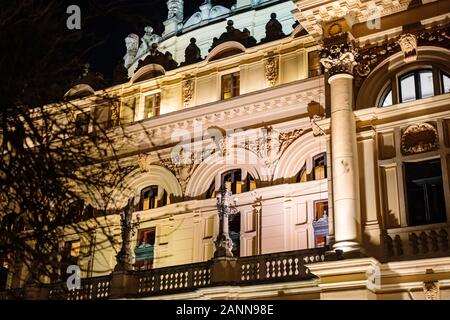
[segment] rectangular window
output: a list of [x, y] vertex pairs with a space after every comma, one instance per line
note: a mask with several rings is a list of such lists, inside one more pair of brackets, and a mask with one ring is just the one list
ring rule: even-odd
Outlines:
[[144, 109], [144, 119], [147, 119], [155, 116], [159, 116], [160, 114], [160, 101], [161, 101], [159, 92], [158, 94], [149, 95], [145, 96]]
[[67, 275], [67, 268], [71, 265], [78, 265], [79, 258], [80, 256], [81, 242], [80, 240], [77, 240], [73, 241], [68, 241], [64, 243], [64, 250], [62, 255], [61, 268], [60, 273], [62, 277], [62, 279], [66, 279]]
[[323, 247], [327, 245], [327, 237], [329, 232], [328, 225], [328, 200], [314, 201], [314, 208], [315, 218], [313, 223], [315, 243], [315, 247]]
[[321, 67], [320, 60], [319, 51], [312, 51], [308, 53], [308, 61], [309, 77], [314, 77], [319, 75], [323, 73], [321, 71]]
[[225, 100], [234, 97], [239, 96], [240, 92], [240, 73], [238, 72], [234, 72], [236, 73], [233, 73], [222, 76], [222, 92], [221, 96], [222, 100]]
[[136, 99], [134, 97], [126, 100], [122, 102], [120, 112], [120, 124], [128, 124], [134, 122], [135, 112]]
[[87, 134], [89, 129], [90, 118], [90, 114], [88, 113], [83, 112], [78, 114], [77, 114], [75, 122], [75, 135], [77, 136], [81, 136]]
[[447, 222], [446, 215], [441, 165], [440, 159], [435, 159], [424, 161], [404, 164], [407, 198], [409, 225], [413, 226], [418, 225]]
[[148, 228], [139, 230], [137, 241], [137, 245], [135, 249], [135, 270], [148, 270], [153, 268], [154, 254], [154, 250], [156, 230], [153, 226], [152, 228]]
[[94, 114], [94, 130], [99, 130], [97, 129], [104, 130], [110, 128], [112, 125], [111, 119], [112, 113], [112, 108], [110, 105], [104, 104], [105, 105], [100, 105], [95, 107]]

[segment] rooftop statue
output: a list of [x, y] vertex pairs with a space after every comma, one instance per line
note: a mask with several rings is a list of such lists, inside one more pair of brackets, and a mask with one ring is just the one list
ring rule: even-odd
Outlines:
[[185, 62], [181, 65], [187, 65], [202, 61], [201, 52], [200, 48], [196, 45], [196, 39], [191, 37], [190, 42], [185, 51]]
[[283, 32], [281, 23], [276, 19], [277, 17], [276, 13], [272, 13], [270, 17], [271, 17], [265, 28], [266, 30], [266, 37], [261, 40], [261, 42], [268, 42], [280, 39], [286, 36]]
[[182, 21], [184, 17], [183, 11], [184, 9], [184, 1], [182, 0], [169, 0], [167, 1], [168, 11], [168, 19], [174, 18], [175, 17], [177, 21]]
[[136, 57], [138, 51], [139, 45], [139, 36], [135, 34], [129, 34], [125, 39], [126, 48], [127, 52], [125, 56], [124, 57], [124, 66], [127, 68], [133, 63]]

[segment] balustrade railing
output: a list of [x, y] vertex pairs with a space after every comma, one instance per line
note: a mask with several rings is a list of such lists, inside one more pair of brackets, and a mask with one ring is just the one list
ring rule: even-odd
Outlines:
[[211, 284], [211, 262], [207, 262], [203, 263], [189, 264], [180, 266], [152, 269], [147, 271], [140, 271], [135, 273], [137, 280], [137, 295], [147, 295], [163, 293], [169, 293], [179, 291], [191, 290], [197, 288], [207, 286]]
[[325, 258], [325, 250], [315, 249], [310, 249], [308, 250], [303, 250], [254, 256], [244, 257], [239, 259], [240, 273], [240, 282], [275, 281], [279, 279], [288, 280], [303, 280], [312, 278], [313, 276], [304, 264], [316, 262], [323, 262]]
[[[79, 289], [68, 290], [65, 283], [52, 284], [40, 287], [43, 291], [38, 295], [40, 299], [61, 300], [92, 300], [113, 298], [155, 296], [180, 292], [192, 291], [199, 288], [218, 285], [249, 285], [268, 282], [306, 280], [314, 277], [305, 264], [325, 261], [325, 248], [312, 249], [268, 254], [238, 258], [226, 267], [226, 275], [222, 276], [223, 267], [219, 261], [213, 260], [205, 262], [153, 269], [142, 271], [136, 271], [129, 273], [130, 285], [120, 289], [114, 289], [112, 284], [115, 274], [100, 277], [81, 279], [81, 285]], [[12, 296], [13, 291], [0, 292], [0, 300], [9, 299], [20, 299], [27, 298], [23, 293], [27, 289], [20, 289], [21, 295]], [[115, 293], [114, 290], [121, 290]]]
[[449, 239], [450, 225], [446, 224], [439, 224], [435, 225], [429, 225], [392, 229], [387, 230], [384, 241], [385, 245], [385, 255], [388, 260], [402, 260], [412, 258], [420, 258], [446, 256], [450, 254], [449, 247], [450, 244]]
[[62, 283], [54, 284], [48, 286], [48, 300], [93, 300], [108, 299], [110, 291], [111, 283], [111, 276], [104, 276], [100, 277], [81, 279], [81, 284], [79, 289], [68, 289], [66, 284]]

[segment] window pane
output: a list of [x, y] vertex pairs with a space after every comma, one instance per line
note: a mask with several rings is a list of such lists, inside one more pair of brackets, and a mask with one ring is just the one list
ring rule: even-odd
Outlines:
[[391, 106], [392, 104], [392, 90], [389, 90], [387, 94], [385, 95], [384, 100], [383, 100], [381, 105], [382, 107]]
[[423, 71], [419, 73], [420, 79], [421, 98], [423, 98], [430, 97], [434, 95], [433, 79], [432, 72], [430, 71]]
[[444, 74], [442, 75], [443, 93], [447, 93], [450, 92], [450, 77]]
[[409, 222], [410, 225], [420, 225], [425, 224], [446, 222], [446, 213], [442, 177], [441, 164], [439, 159], [434, 159], [421, 162], [411, 163], [405, 163], [405, 176], [407, 193]]
[[412, 101], [416, 99], [415, 87], [414, 74], [410, 74], [400, 80], [401, 96], [401, 102], [403, 102]]

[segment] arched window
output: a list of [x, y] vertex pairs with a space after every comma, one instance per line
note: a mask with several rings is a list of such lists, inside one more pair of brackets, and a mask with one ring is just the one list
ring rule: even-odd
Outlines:
[[448, 93], [450, 92], [450, 76], [444, 72], [441, 72], [441, 90], [443, 94]]
[[297, 183], [301, 182], [305, 182], [308, 181], [306, 169], [306, 163], [305, 163], [297, 175], [296, 180]]
[[380, 100], [379, 108], [380, 107], [385, 107], [390, 106], [393, 104], [392, 97], [392, 90], [390, 86], [385, 90], [385, 91]]
[[141, 192], [140, 205], [140, 210], [146, 210], [161, 207], [170, 204], [170, 198], [166, 190], [156, 185], [152, 185], [143, 189]]
[[[225, 172], [221, 176], [221, 184], [225, 184], [230, 191], [234, 194], [240, 194], [238, 193], [253, 191], [256, 187], [256, 181], [253, 176], [249, 173], [243, 174], [242, 169], [234, 169]], [[216, 198], [216, 190], [215, 186], [216, 186], [215, 180], [213, 180], [206, 194], [206, 198]]]
[[255, 179], [248, 172], [244, 180], [241, 169], [234, 169], [226, 172], [222, 176], [222, 181], [233, 194], [237, 194], [254, 190], [256, 187], [256, 183]]
[[394, 79], [386, 86], [382, 94], [379, 98], [377, 105], [379, 107], [387, 107], [397, 103], [402, 103], [416, 100], [431, 97], [437, 94], [444, 94], [450, 92], [450, 76], [445, 72], [436, 67], [431, 67], [433, 68], [418, 69], [402, 74], [397, 74], [395, 77], [397, 85], [396, 87], [391, 84]]
[[313, 165], [314, 169], [313, 170], [313, 180], [317, 180], [324, 179], [327, 177], [326, 170], [326, 155], [327, 154], [323, 153], [318, 155], [313, 158]]

